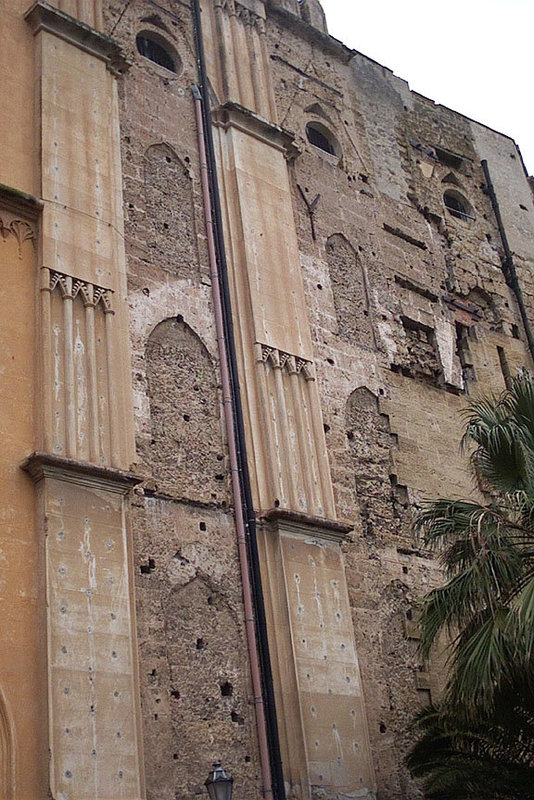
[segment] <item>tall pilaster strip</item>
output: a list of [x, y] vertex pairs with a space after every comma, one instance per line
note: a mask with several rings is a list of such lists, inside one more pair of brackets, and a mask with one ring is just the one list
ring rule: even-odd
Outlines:
[[[217, 88], [222, 104], [213, 111], [219, 173], [223, 191], [223, 210], [238, 360], [242, 376], [243, 401], [255, 507], [261, 512], [281, 514], [261, 528], [262, 575], [267, 585], [266, 602], [270, 638], [275, 656], [274, 675], [286, 786], [293, 794], [311, 800], [314, 787], [326, 787], [331, 796], [373, 797], [374, 776], [340, 541], [350, 528], [337, 520], [313, 353], [293, 210], [287, 158], [296, 154], [292, 135], [275, 125], [274, 101], [268, 60], [260, 57], [264, 45], [265, 5], [259, 0], [217, 0], [215, 9], [206, 1], [203, 8], [218, 15], [217, 41], [212, 41], [207, 61], [214, 67], [212, 81], [224, 76]], [[337, 734], [342, 742], [351, 735], [352, 751], [339, 753]], [[232, 60], [238, 51], [249, 63], [237, 65], [232, 78]], [[254, 381], [249, 366], [255, 361]], [[279, 619], [288, 620], [281, 631]]]
[[55, 168], [41, 170], [43, 207], [40, 248], [40, 343], [43, 434], [39, 449], [24, 465], [36, 484], [39, 545], [45, 556], [50, 785], [53, 797], [81, 800], [142, 800], [145, 793], [137, 669], [136, 625], [132, 600], [131, 549], [126, 522], [128, 493], [138, 480], [126, 471], [133, 460], [134, 444], [127, 421], [133, 417], [129, 368], [125, 265], [116, 74], [127, 67], [115, 42], [95, 31], [101, 3], [59, 2], [59, 8], [38, 1], [25, 16], [35, 35], [41, 159]]

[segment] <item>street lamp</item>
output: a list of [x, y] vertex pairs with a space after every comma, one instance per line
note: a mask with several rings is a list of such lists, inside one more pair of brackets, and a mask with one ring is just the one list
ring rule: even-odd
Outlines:
[[209, 796], [210, 800], [232, 800], [233, 783], [233, 779], [227, 771], [223, 769], [220, 762], [213, 763], [213, 769], [210, 773], [205, 783]]

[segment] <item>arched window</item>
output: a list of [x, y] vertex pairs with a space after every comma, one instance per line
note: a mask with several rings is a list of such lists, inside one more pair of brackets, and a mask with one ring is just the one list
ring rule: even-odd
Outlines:
[[141, 31], [136, 38], [136, 43], [138, 51], [142, 56], [172, 72], [178, 73], [180, 66], [180, 60], [178, 55], [172, 46], [164, 39], [157, 34], [150, 31]]
[[331, 155], [338, 156], [341, 154], [340, 147], [336, 139], [329, 129], [320, 122], [313, 121], [308, 123], [306, 127], [306, 134], [309, 142], [316, 147]]
[[454, 217], [464, 221], [469, 221], [475, 219], [470, 205], [466, 198], [457, 191], [447, 189], [444, 194], [444, 202], [445, 206], [451, 215]]

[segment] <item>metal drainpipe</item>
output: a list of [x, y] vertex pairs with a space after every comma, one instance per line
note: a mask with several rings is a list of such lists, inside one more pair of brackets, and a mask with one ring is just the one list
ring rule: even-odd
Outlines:
[[498, 202], [490, 174], [487, 160], [482, 160], [481, 165], [483, 169], [486, 182], [487, 192], [489, 196], [496, 219], [502, 244], [504, 251], [504, 257], [502, 261], [502, 269], [507, 285], [511, 288], [515, 295], [520, 312], [531, 356], [534, 361], [534, 340], [525, 306], [522, 292], [514, 265], [512, 253], [509, 246]]
[[198, 133], [202, 189], [206, 222], [210, 270], [222, 384], [223, 404], [229, 451], [232, 489], [234, 501], [239, 559], [240, 563], [246, 632], [257, 724], [263, 787], [265, 797], [272, 796], [271, 776], [262, 691], [261, 677], [256, 642], [255, 619], [253, 610], [245, 527], [234, 424], [233, 405], [225, 337], [215, 245], [208, 179], [208, 169], [205, 151], [201, 101], [201, 96], [197, 87], [192, 87]]
[[[227, 267], [224, 246], [221, 211], [216, 172], [207, 80], [198, 0], [192, 0], [192, 6], [201, 92], [193, 87], [202, 166], [201, 170], [214, 303], [216, 314], [217, 334], [221, 358], [221, 370], [224, 365], [229, 384], [224, 404], [231, 461], [232, 486], [239, 492], [234, 494], [236, 517], [244, 527], [238, 534], [244, 595], [248, 593], [253, 602], [256, 618], [246, 612], [247, 632], [252, 673], [259, 659], [261, 666], [259, 691], [254, 687], [260, 749], [265, 794], [274, 794], [275, 800], [285, 800], [285, 787], [283, 777], [269, 648], [256, 533], [256, 517], [252, 502], [238, 374]], [[241, 561], [242, 556], [247, 558], [247, 562]]]

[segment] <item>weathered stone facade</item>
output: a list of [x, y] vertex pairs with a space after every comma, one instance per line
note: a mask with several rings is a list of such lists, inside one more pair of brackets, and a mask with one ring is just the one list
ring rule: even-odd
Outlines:
[[[0, 796], [6, 800], [173, 799], [199, 796], [212, 761], [219, 757], [235, 778], [235, 800], [262, 796], [261, 768], [236, 539], [240, 511], [232, 492], [232, 465], [214, 307], [193, 85], [199, 82], [192, 4], [179, 0], [62, 0], [34, 3], [4, 2], [0, 66], [9, 91], [0, 125], [0, 255], [3, 301], [11, 300], [0, 322], [2, 516], [0, 527]], [[416, 94], [389, 70], [329, 37], [318, 0], [201, 0], [200, 4], [251, 492], [255, 516], [286, 795], [309, 800], [352, 797], [409, 800], [421, 796], [403, 766], [413, 711], [438, 696], [446, 674], [443, 653], [422, 664], [418, 654], [414, 603], [440, 579], [439, 567], [410, 531], [413, 510], [422, 497], [476, 493], [458, 448], [466, 396], [502, 390], [519, 368], [532, 365], [524, 325], [504, 259], [503, 244], [481, 163], [488, 163], [528, 318], [534, 309], [534, 210], [532, 188], [513, 140]]]

